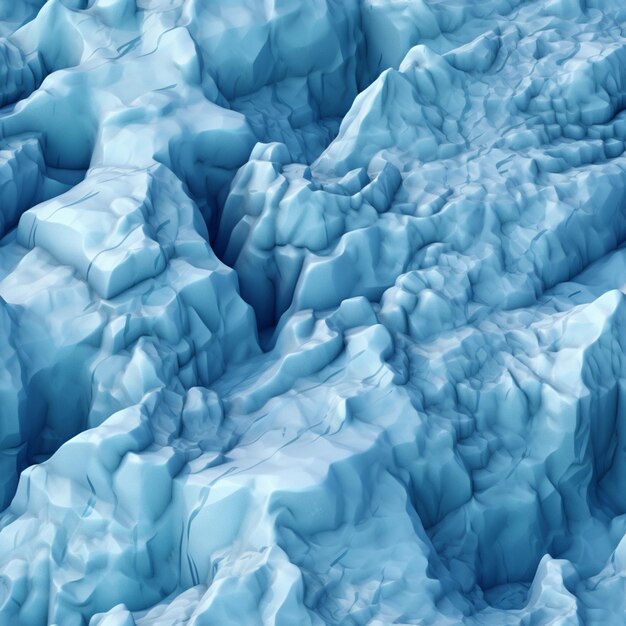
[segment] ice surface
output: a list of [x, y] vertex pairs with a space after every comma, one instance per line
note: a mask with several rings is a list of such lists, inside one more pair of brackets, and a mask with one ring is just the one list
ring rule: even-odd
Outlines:
[[0, 626], [293, 626], [419, 624], [560, 626], [625, 624], [626, 608], [626, 13], [622, 0], [6, 0], [0, 9]]

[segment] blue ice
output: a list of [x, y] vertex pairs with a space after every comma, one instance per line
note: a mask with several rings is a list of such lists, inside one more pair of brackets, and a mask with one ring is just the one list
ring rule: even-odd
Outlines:
[[618, 0], [6, 0], [0, 9], [0, 626], [154, 626], [621, 625], [626, 619], [626, 13]]

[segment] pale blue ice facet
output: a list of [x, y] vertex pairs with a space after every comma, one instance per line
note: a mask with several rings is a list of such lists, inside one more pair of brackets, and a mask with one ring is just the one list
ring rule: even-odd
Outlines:
[[626, 12], [622, 0], [0, 0], [0, 626], [346, 626], [429, 625], [620, 626], [626, 621]]

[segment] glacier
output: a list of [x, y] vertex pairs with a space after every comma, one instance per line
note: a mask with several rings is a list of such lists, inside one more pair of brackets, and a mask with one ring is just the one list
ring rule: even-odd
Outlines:
[[0, 626], [152, 626], [621, 625], [626, 619], [626, 5], [617, 0], [0, 0]]

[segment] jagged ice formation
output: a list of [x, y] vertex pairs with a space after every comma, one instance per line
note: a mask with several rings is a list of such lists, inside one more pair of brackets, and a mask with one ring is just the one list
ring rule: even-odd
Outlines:
[[620, 0], [7, 0], [0, 3], [0, 540], [0, 626], [158, 626], [609, 625], [626, 623], [626, 6]]

